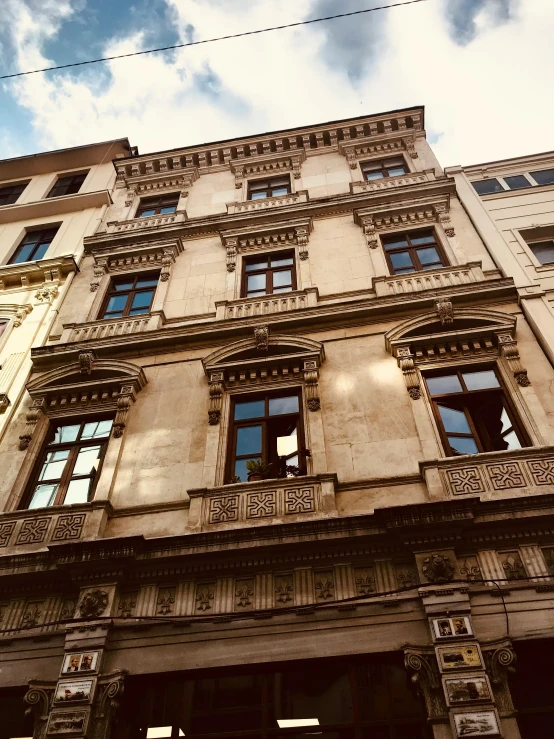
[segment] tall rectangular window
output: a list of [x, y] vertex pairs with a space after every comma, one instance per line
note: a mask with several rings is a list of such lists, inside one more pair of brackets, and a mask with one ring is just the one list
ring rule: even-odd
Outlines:
[[300, 410], [300, 390], [289, 390], [276, 393], [238, 397], [233, 401], [231, 415], [232, 421], [228, 465], [228, 479], [239, 478], [243, 482], [248, 479], [247, 461], [252, 460], [269, 466], [267, 477], [279, 477], [292, 476], [305, 472], [304, 457], [300, 452], [304, 449], [302, 418]]
[[25, 235], [9, 261], [9, 264], [14, 264], [39, 260], [44, 257], [54, 238], [58, 230], [58, 227], [29, 231]]
[[508, 402], [496, 372], [494, 368], [468, 368], [446, 372], [431, 373], [424, 378], [431, 397], [435, 416], [447, 453], [454, 455], [474, 454], [482, 452], [518, 449], [527, 445], [524, 435], [516, 420], [515, 414]]
[[403, 157], [381, 160], [374, 160], [361, 163], [360, 165], [364, 180], [369, 181], [406, 174], [409, 172]]
[[109, 419], [73, 423], [69, 422], [59, 423], [54, 426], [50, 435], [41, 461], [39, 470], [29, 495], [28, 504], [22, 507], [31, 509], [49, 506], [87, 502], [91, 499], [109, 437], [113, 421]]
[[14, 183], [0, 187], [0, 206], [12, 204], [15, 204], [29, 183], [29, 180], [24, 182]]
[[242, 297], [253, 297], [279, 293], [285, 293], [296, 289], [296, 276], [294, 260], [294, 252], [282, 252], [244, 259], [243, 264]]
[[261, 180], [248, 181], [248, 200], [254, 200], [280, 196], [290, 194], [291, 190], [290, 175], [277, 177]]
[[157, 215], [162, 215], [171, 214], [176, 212], [179, 199], [179, 193], [174, 193], [166, 195], [153, 198], [141, 199], [135, 218]]
[[382, 241], [386, 256], [387, 262], [392, 274], [404, 274], [424, 270], [434, 269], [448, 264], [445, 256], [433, 230], [422, 230], [382, 237]]
[[58, 177], [54, 185], [48, 193], [47, 198], [63, 196], [78, 193], [87, 176], [88, 172], [63, 175]]
[[146, 314], [150, 311], [155, 291], [158, 284], [159, 274], [137, 275], [112, 279], [100, 318], [116, 318], [129, 317]]

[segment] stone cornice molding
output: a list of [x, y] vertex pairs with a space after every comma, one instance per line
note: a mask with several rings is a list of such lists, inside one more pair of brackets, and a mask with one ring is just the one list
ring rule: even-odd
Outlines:
[[167, 191], [187, 189], [199, 178], [198, 167], [186, 167], [174, 172], [168, 169], [162, 169], [154, 170], [152, 162], [147, 162], [142, 168], [137, 164], [132, 164], [130, 166], [120, 165], [117, 160], [114, 164], [117, 171], [116, 188], [128, 187], [128, 197], [133, 197], [137, 195], [144, 196], [162, 191]]
[[235, 176], [235, 188], [240, 189], [245, 179], [280, 175], [278, 174], [292, 172], [294, 179], [300, 178], [300, 171], [302, 162], [306, 160], [306, 153], [304, 149], [300, 149], [294, 152], [276, 152], [259, 156], [253, 156], [243, 159], [232, 161], [230, 163], [231, 170]]
[[0, 291], [15, 289], [19, 290], [40, 287], [43, 283], [60, 282], [70, 273], [76, 270], [76, 264], [73, 256], [62, 256], [54, 258], [30, 262], [0, 266]]
[[349, 141], [341, 141], [338, 145], [338, 151], [345, 156], [351, 169], [356, 169], [359, 161], [363, 159], [368, 159], [382, 157], [390, 157], [402, 152], [406, 151], [412, 159], [419, 157], [415, 148], [415, 136], [413, 131], [405, 131], [354, 139]]
[[489, 162], [467, 166], [453, 166], [446, 168], [445, 173], [449, 176], [463, 172], [471, 179], [476, 179], [505, 174], [510, 175], [519, 172], [544, 168], [552, 168], [554, 165], [554, 152], [544, 152], [539, 154]]
[[30, 304], [0, 304], [0, 319], [4, 319], [13, 320], [13, 327], [19, 327], [29, 313], [33, 310], [33, 306]]
[[220, 231], [220, 237], [227, 254], [227, 270], [230, 272], [234, 271], [236, 264], [236, 258], [239, 253], [247, 253], [253, 251], [298, 245], [300, 258], [305, 259], [309, 256], [307, 247], [310, 233], [313, 229], [313, 221], [311, 217], [292, 219], [275, 223], [269, 223], [262, 227], [245, 227]]

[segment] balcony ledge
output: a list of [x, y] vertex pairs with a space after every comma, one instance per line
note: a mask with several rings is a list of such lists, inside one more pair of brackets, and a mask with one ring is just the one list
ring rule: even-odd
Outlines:
[[12, 289], [28, 289], [42, 285], [45, 281], [59, 281], [63, 279], [71, 272], [76, 270], [77, 266], [73, 256], [66, 255], [49, 259], [45, 259], [14, 264], [8, 264], [0, 266], [0, 291]]
[[88, 192], [49, 198], [33, 202], [0, 206], [0, 223], [4, 223], [23, 220], [60, 215], [80, 211], [91, 208], [98, 208], [113, 203], [107, 190], [86, 193]]

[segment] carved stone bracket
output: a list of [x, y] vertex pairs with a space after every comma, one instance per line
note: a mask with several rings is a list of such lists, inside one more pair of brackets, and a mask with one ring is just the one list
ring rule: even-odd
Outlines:
[[172, 265], [175, 261], [175, 254], [173, 250], [169, 249], [163, 249], [163, 255], [161, 261], [162, 267], [160, 275], [160, 281], [165, 282], [169, 280]]
[[278, 174], [285, 172], [292, 172], [294, 179], [300, 179], [301, 165], [307, 156], [303, 148], [293, 153], [281, 152], [269, 153], [258, 156], [253, 156], [230, 163], [231, 169], [235, 176], [235, 188], [240, 189], [245, 179]]
[[415, 367], [414, 356], [411, 352], [409, 346], [405, 347], [399, 347], [396, 352], [397, 363], [403, 374], [407, 389], [410, 396], [413, 400], [418, 400], [421, 396], [421, 391], [419, 375]]
[[435, 308], [440, 321], [443, 326], [450, 325], [452, 324], [454, 319], [453, 314], [453, 306], [450, 298], [444, 297], [435, 300]]
[[507, 360], [508, 365], [514, 376], [518, 384], [523, 387], [530, 386], [531, 383], [527, 375], [527, 370], [525, 370], [521, 362], [516, 340], [511, 333], [498, 333], [497, 335], [499, 348], [501, 356]]
[[317, 362], [313, 361], [305, 361], [303, 365], [303, 371], [306, 388], [307, 406], [310, 411], [314, 412], [320, 410], [321, 404], [320, 402], [318, 381], [319, 377], [319, 371]]
[[46, 407], [46, 397], [37, 397], [34, 400], [26, 415], [26, 426], [19, 438], [19, 449], [23, 451], [27, 449], [29, 445], [36, 426]]
[[79, 358], [80, 370], [81, 374], [90, 375], [92, 372], [93, 367], [96, 356], [92, 350], [88, 350], [79, 352]]
[[404, 646], [404, 664], [417, 693], [422, 697], [426, 704], [428, 718], [432, 720], [446, 717], [448, 713], [442, 688], [438, 667], [434, 653], [423, 648]]
[[443, 227], [447, 236], [452, 237], [456, 234], [450, 218], [449, 210], [446, 204], [437, 204], [434, 208], [437, 220]]
[[94, 276], [90, 284], [90, 291], [95, 292], [99, 287], [101, 278], [107, 273], [107, 259], [97, 259], [93, 267], [93, 274]]
[[269, 327], [265, 325], [254, 327], [254, 337], [256, 345], [256, 350], [261, 353], [268, 351], [269, 331]]
[[117, 399], [117, 410], [113, 426], [113, 436], [117, 438], [121, 437], [126, 424], [130, 408], [135, 401], [135, 390], [134, 386], [131, 385], [127, 386], [122, 386], [121, 390]]
[[310, 233], [313, 229], [313, 223], [311, 218], [303, 218], [269, 224], [265, 226], [248, 227], [220, 232], [221, 241], [226, 251], [227, 272], [233, 272], [236, 268], [237, 254], [244, 254], [259, 250], [298, 246], [298, 253], [301, 260], [308, 259], [308, 245]]
[[216, 425], [220, 422], [224, 385], [224, 374], [221, 372], [211, 372], [209, 379], [209, 392], [210, 404], [208, 414], [209, 425]]
[[[17, 306], [17, 309], [15, 310], [13, 324], [14, 327], [19, 327], [22, 323], [26, 317], [34, 308], [30, 305], [23, 305], [21, 306]], [[6, 306], [1, 306], [2, 313], [6, 312]]]
[[483, 644], [482, 648], [486, 666], [488, 672], [495, 697], [500, 711], [513, 711], [514, 707], [512, 701], [508, 681], [508, 675], [515, 672], [515, 668], [517, 657], [509, 640], [489, 646]]
[[34, 715], [34, 728], [33, 735], [34, 739], [43, 739], [46, 733], [50, 709], [55, 688], [55, 683], [47, 683], [32, 681], [29, 684], [29, 689], [24, 698], [25, 702], [28, 706], [26, 713]]
[[57, 296], [59, 291], [58, 285], [53, 285], [49, 286], [44, 286], [39, 289], [35, 294], [35, 299], [40, 303], [51, 304]]
[[7, 393], [3, 393], [0, 393], [0, 414], [2, 414], [6, 411], [10, 404], [10, 401]]
[[112, 725], [117, 719], [116, 715], [120, 702], [120, 698], [124, 689], [124, 680], [129, 671], [125, 670], [118, 670], [114, 672], [103, 676], [99, 679], [98, 690], [98, 696], [93, 716], [94, 732], [94, 739], [107, 739], [112, 733]]

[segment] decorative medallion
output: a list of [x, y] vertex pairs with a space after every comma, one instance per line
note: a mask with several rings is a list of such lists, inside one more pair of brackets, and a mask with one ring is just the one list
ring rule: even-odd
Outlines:
[[455, 569], [454, 565], [448, 557], [441, 554], [436, 553], [424, 559], [422, 570], [423, 573], [428, 580], [435, 583], [450, 582], [453, 578]]
[[98, 589], [86, 593], [83, 597], [79, 605], [79, 611], [82, 618], [92, 618], [101, 616], [107, 608], [108, 602], [108, 594], [104, 591]]

